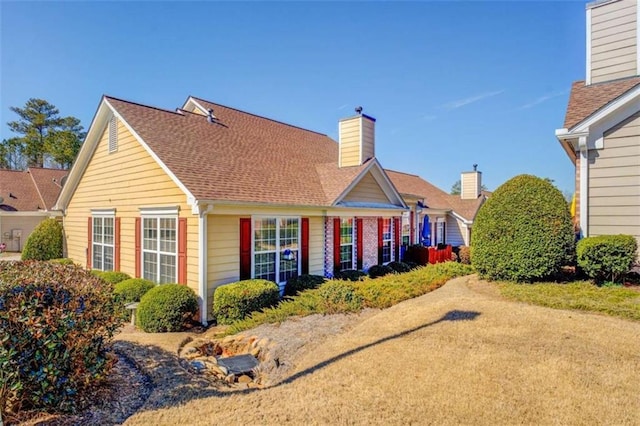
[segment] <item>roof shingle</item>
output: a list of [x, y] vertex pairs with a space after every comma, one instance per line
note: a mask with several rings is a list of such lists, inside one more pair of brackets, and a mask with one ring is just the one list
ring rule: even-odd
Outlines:
[[0, 195], [3, 199], [2, 204], [6, 210], [27, 211], [50, 210], [54, 205], [61, 189], [61, 179], [69, 173], [65, 170], [40, 168], [30, 168], [24, 171], [0, 169]]

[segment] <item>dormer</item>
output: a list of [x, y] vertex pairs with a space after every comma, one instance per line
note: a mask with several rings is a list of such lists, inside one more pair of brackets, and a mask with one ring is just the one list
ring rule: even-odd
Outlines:
[[638, 29], [638, 21], [640, 6], [640, 0], [599, 0], [586, 5], [586, 29], [587, 33], [586, 48], [586, 84], [588, 85], [640, 75], [640, 55], [638, 51], [640, 36]]

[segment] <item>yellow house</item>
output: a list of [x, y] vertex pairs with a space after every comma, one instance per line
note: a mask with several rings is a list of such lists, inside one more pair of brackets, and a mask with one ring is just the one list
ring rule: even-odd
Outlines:
[[63, 211], [67, 256], [91, 269], [117, 270], [160, 283], [176, 282], [189, 285], [199, 297], [201, 322], [209, 321], [213, 293], [217, 286], [242, 279], [265, 278], [283, 285], [292, 276], [309, 273], [330, 276], [337, 270], [361, 269], [399, 259], [401, 218], [407, 206], [375, 156], [375, 120], [358, 109], [356, 115], [339, 122], [339, 143], [325, 135], [189, 96], [183, 107], [174, 111], [147, 106], [105, 96], [101, 101], [86, 138], [55, 207]]

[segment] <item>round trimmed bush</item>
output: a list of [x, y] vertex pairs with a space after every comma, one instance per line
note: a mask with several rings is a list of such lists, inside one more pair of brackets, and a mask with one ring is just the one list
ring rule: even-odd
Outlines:
[[308, 289], [312, 289], [316, 288], [325, 282], [325, 277], [317, 275], [303, 274], [289, 279], [286, 284], [285, 289], [284, 296], [293, 296], [303, 291]]
[[507, 181], [496, 190], [480, 209], [474, 222], [471, 249], [471, 261], [481, 277], [496, 280], [507, 280], [519, 282], [529, 282], [546, 278], [558, 272], [562, 266], [572, 260], [575, 248], [573, 228], [567, 203], [560, 191], [548, 181], [531, 175], [519, 175]]
[[174, 332], [183, 330], [190, 320], [198, 310], [198, 300], [193, 290], [184, 285], [176, 284], [163, 284], [155, 287], [147, 292], [141, 299], [137, 310], [136, 321], [136, 325], [146, 332]]
[[216, 318], [217, 324], [230, 324], [238, 320], [243, 319], [251, 313], [277, 304], [279, 300], [279, 286], [274, 282], [262, 279], [250, 279], [220, 286], [214, 291], [213, 312]]
[[127, 279], [114, 285], [114, 293], [122, 303], [128, 303], [139, 302], [145, 294], [156, 286], [156, 284], [149, 280], [138, 278], [130, 278], [132, 279]]
[[39, 223], [26, 240], [21, 256], [22, 260], [42, 260], [40, 261], [63, 258], [63, 226], [55, 219], [51, 218], [43, 220], [40, 224]]
[[117, 271], [99, 271], [94, 274], [99, 277], [105, 281], [112, 284], [116, 284], [121, 282], [125, 280], [131, 279], [131, 276], [125, 273]]
[[602, 236], [588, 237], [580, 240], [577, 245], [577, 262], [580, 267], [587, 275], [598, 283], [602, 283], [606, 281], [615, 283], [621, 277], [630, 270], [636, 257], [637, 247], [637, 241], [632, 235], [604, 235]]
[[369, 269], [368, 273], [370, 278], [376, 278], [384, 276], [390, 274], [394, 273], [394, 271], [390, 266], [386, 265], [374, 265]]
[[340, 280], [353, 281], [359, 281], [368, 275], [364, 272], [359, 270], [347, 269], [349, 270], [345, 270], [339, 271], [334, 274], [334, 279]]
[[407, 263], [403, 262], [399, 262], [393, 261], [394, 262], [390, 262], [387, 266], [391, 268], [394, 272], [399, 273], [403, 273], [408, 272], [412, 269], [411, 268]]

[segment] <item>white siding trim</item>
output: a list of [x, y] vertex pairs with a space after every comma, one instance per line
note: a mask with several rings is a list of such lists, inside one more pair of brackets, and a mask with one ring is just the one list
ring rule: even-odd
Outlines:
[[363, 165], [363, 145], [364, 141], [363, 130], [363, 118], [364, 117], [360, 116], [359, 121], [359, 165]]
[[588, 8], [586, 11], [586, 73], [585, 84], [590, 86], [591, 82], [591, 66], [592, 66], [591, 62], [592, 58], [591, 59], [591, 54], [592, 46], [591, 48], [592, 26], [591, 20], [592, 14], [592, 9]]
[[198, 241], [199, 251], [198, 255], [199, 269], [199, 285], [200, 307], [200, 322], [206, 326], [208, 321], [208, 297], [207, 293], [208, 255], [207, 251], [208, 227], [208, 210], [204, 210], [199, 216], [198, 221], [199, 228], [198, 231]]
[[637, 0], [636, 9], [636, 65], [636, 71], [635, 75], [640, 75], [640, 30], [639, 26], [640, 18], [640, 0]]
[[589, 160], [587, 142], [587, 137], [583, 136], [579, 138], [580, 162], [580, 227], [584, 238], [588, 236], [588, 164]]

